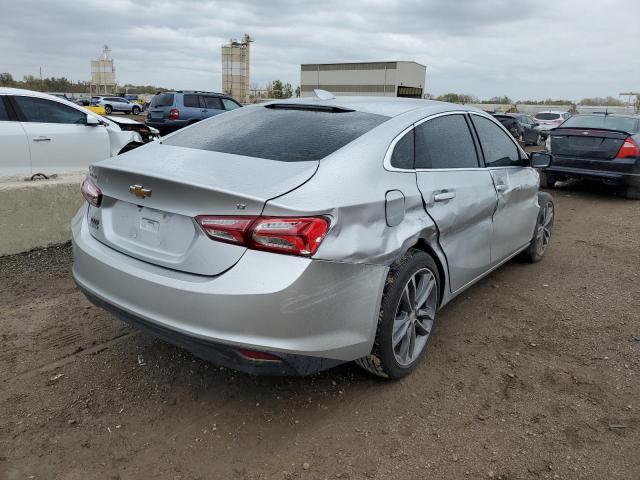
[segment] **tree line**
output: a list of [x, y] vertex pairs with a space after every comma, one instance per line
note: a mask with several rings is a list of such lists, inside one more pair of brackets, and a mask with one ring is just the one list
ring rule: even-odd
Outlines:
[[585, 98], [576, 103], [572, 100], [564, 99], [528, 100], [515, 101], [507, 96], [498, 96], [490, 98], [486, 100], [481, 100], [476, 96], [467, 94], [451, 93], [438, 96], [429, 96], [429, 98], [450, 103], [467, 104], [496, 104], [511, 105], [516, 103], [520, 104], [541, 105], [570, 105], [593, 106], [625, 106], [625, 102], [612, 96]]
[[[46, 92], [77, 93], [88, 93], [90, 90], [90, 82], [86, 81], [79, 81], [75, 82], [64, 77], [52, 77], [40, 78], [33, 75], [25, 75], [22, 80], [16, 80], [11, 73], [4, 72], [0, 74], [0, 86], [25, 89]], [[153, 94], [167, 89], [150, 85], [138, 85], [127, 84], [117, 87], [121, 91], [125, 91], [130, 94]]]

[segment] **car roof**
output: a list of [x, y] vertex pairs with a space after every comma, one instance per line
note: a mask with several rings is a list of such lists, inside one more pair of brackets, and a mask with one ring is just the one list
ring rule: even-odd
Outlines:
[[558, 114], [569, 113], [568, 111], [560, 110], [545, 110], [543, 111], [537, 112], [535, 115], [543, 113], [551, 113]]
[[357, 96], [339, 96], [326, 100], [315, 97], [306, 97], [283, 100], [275, 100], [270, 102], [266, 102], [261, 105], [284, 104], [290, 104], [323, 106], [341, 108], [367, 113], [393, 117], [413, 111], [420, 111], [425, 114], [436, 113], [455, 110], [474, 111], [486, 115], [486, 113], [480, 109], [469, 106], [431, 100], [393, 97]]

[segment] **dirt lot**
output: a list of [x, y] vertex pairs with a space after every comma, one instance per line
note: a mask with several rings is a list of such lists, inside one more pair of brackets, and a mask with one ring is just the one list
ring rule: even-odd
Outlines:
[[77, 290], [70, 276], [71, 252], [69, 245], [0, 259], [0, 335], [0, 479], [354, 479], [364, 478], [433, 479], [495, 478], [640, 479], [640, 203], [616, 197], [608, 190], [573, 186], [553, 191], [557, 204], [557, 223], [552, 245], [543, 263], [532, 265], [512, 261], [443, 309], [428, 356], [411, 377], [397, 383], [376, 380], [350, 364], [307, 378], [256, 378], [212, 366], [179, 349], [132, 330], [88, 303]]

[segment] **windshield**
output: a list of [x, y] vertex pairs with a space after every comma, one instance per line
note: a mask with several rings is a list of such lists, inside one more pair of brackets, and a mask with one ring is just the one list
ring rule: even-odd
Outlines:
[[354, 111], [325, 111], [284, 108], [280, 109], [257, 106], [236, 109], [216, 116], [177, 133], [163, 142], [164, 144], [289, 162], [319, 160], [339, 149], [387, 120], [386, 116]]
[[535, 115], [535, 118], [539, 120], [556, 120], [561, 119], [561, 118], [560, 114], [556, 113], [539, 113]]
[[578, 115], [570, 118], [561, 125], [562, 128], [567, 128], [606, 129], [623, 131], [629, 133], [636, 133], [639, 131], [638, 124], [638, 120], [630, 117], [623, 117], [599, 115]]

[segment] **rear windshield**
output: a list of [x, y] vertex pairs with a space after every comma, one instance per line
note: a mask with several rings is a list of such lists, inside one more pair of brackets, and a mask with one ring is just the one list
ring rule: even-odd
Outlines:
[[267, 108], [261, 106], [238, 109], [218, 115], [209, 120], [201, 122], [166, 139], [162, 143], [170, 145], [289, 162], [319, 160], [339, 149], [387, 120], [387, 116], [351, 111], [340, 112]]
[[638, 120], [633, 118], [626, 117], [585, 115], [583, 116], [578, 115], [570, 118], [563, 123], [562, 128], [597, 128], [613, 130], [617, 130], [629, 133], [634, 133], [638, 132]]
[[535, 118], [539, 120], [556, 120], [561, 119], [561, 115], [557, 113], [539, 113], [535, 115]]
[[174, 101], [174, 94], [170, 93], [164, 93], [154, 96], [151, 101], [150, 107], [161, 107], [172, 106]]

